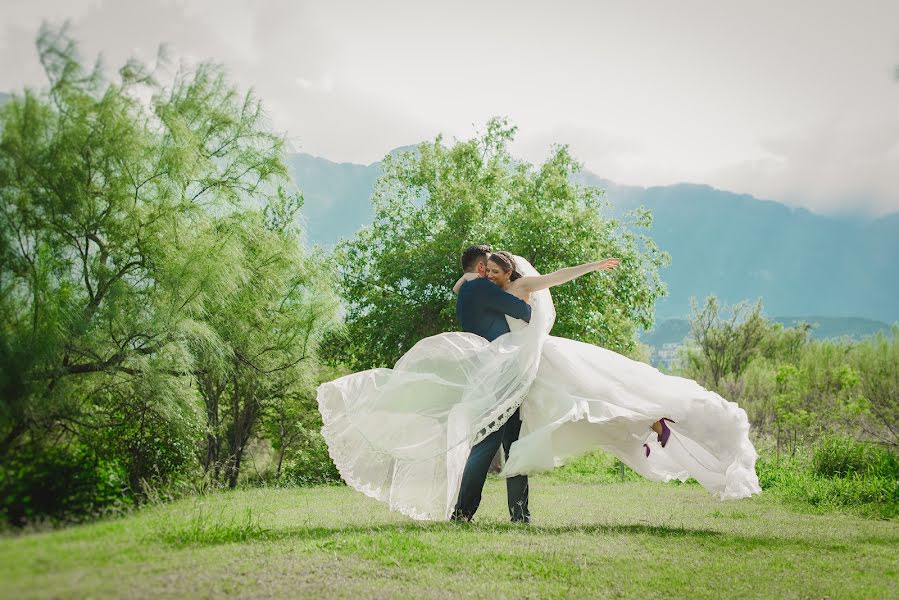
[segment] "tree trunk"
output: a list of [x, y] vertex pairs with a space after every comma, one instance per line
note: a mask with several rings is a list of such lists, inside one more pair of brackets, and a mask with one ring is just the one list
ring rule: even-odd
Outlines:
[[239, 474], [240, 465], [243, 449], [240, 423], [242, 414], [239, 409], [240, 401], [240, 395], [237, 377], [235, 374], [232, 388], [231, 411], [233, 422], [233, 427], [231, 445], [231, 453], [226, 470], [229, 488], [233, 489], [236, 485]]
[[283, 445], [282, 445], [278, 455], [276, 474], [276, 479], [280, 479], [283, 459], [285, 453], [285, 449]]
[[206, 408], [207, 418], [206, 453], [202, 460], [204, 472], [209, 473], [212, 469], [214, 479], [219, 480], [221, 466], [220, 462], [221, 446], [221, 440], [219, 436], [220, 426], [220, 419], [219, 402], [226, 384], [214, 381], [209, 377], [198, 377], [198, 386]]
[[[231, 460], [227, 471], [229, 488], [235, 488], [238, 480], [244, 451], [248, 440], [252, 432], [257, 415], [255, 393], [252, 382], [242, 395], [235, 375], [232, 397], [232, 413], [234, 421], [233, 426]], [[244, 402], [241, 407], [241, 398]]]
[[0, 443], [0, 457], [6, 457], [13, 445], [26, 431], [26, 426], [24, 421], [17, 421], [13, 427]]
[[228, 485], [230, 489], [234, 489], [238, 481], [242, 459], [243, 449], [241, 449], [234, 458], [234, 460], [231, 464], [231, 468], [229, 474]]

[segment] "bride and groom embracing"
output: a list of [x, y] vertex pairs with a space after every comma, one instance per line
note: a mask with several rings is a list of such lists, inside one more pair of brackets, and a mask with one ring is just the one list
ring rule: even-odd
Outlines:
[[597, 346], [548, 335], [556, 316], [549, 288], [592, 272], [614, 268], [618, 259], [592, 262], [541, 275], [524, 258], [504, 252], [492, 253], [488, 246], [470, 246], [462, 255], [463, 277], [456, 283], [458, 319], [464, 331], [439, 334], [421, 340], [390, 369], [381, 368], [348, 375], [320, 386], [317, 395], [328, 450], [344, 480], [356, 489], [418, 520], [470, 520], [477, 509], [490, 462], [501, 445], [507, 458], [499, 477], [506, 478], [511, 520], [529, 523], [527, 474], [552, 469], [591, 449], [608, 451], [649, 480], [662, 481], [692, 477], [720, 499], [742, 498], [760, 492], [754, 466], [757, 455], [748, 435], [749, 424], [745, 411], [691, 380], [663, 374], [652, 367]]

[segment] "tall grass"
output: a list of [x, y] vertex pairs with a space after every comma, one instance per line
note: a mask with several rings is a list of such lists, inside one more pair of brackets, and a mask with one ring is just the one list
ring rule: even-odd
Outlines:
[[242, 517], [230, 516], [226, 518], [224, 512], [214, 515], [202, 510], [198, 511], [186, 525], [178, 528], [159, 532], [159, 538], [164, 542], [180, 547], [195, 545], [198, 546], [248, 542], [252, 540], [262, 540], [267, 539], [274, 534], [268, 529], [261, 526], [259, 522], [259, 515], [254, 513], [252, 508], [246, 508]]
[[899, 516], [899, 460], [893, 451], [872, 443], [860, 442], [848, 437], [831, 437], [823, 440], [813, 448], [801, 449], [790, 455], [772, 455], [757, 461], [756, 468], [762, 489], [778, 496], [787, 502], [821, 512], [836, 510], [877, 518], [893, 518]]
[[[764, 493], [775, 496], [795, 508], [817, 512], [845, 512], [873, 518], [893, 518], [899, 516], [899, 458], [890, 450], [875, 444], [857, 441], [848, 437], [831, 437], [823, 440], [815, 447], [798, 449], [795, 453], [784, 455], [769, 450], [764, 441], [759, 444], [762, 456], [755, 465]], [[545, 474], [551, 480], [579, 483], [610, 483], [638, 481], [643, 478], [611, 455], [600, 451], [595, 451], [581, 456], [570, 463]], [[687, 484], [697, 484], [691, 478]]]

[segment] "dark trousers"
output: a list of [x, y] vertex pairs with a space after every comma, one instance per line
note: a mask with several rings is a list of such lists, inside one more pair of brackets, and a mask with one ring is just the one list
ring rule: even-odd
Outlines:
[[[519, 408], [502, 427], [488, 436], [472, 448], [463, 473], [458, 501], [453, 514], [453, 520], [470, 520], [479, 506], [488, 470], [498, 448], [502, 445], [508, 458], [511, 444], [518, 439], [521, 427]], [[524, 474], [507, 479], [507, 493], [510, 516], [512, 521], [530, 521], [530, 514], [528, 508], [528, 478]]]

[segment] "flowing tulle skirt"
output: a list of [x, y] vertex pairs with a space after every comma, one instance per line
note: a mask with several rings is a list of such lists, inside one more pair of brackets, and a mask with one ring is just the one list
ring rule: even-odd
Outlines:
[[[323, 420], [322, 434], [328, 445], [330, 455], [344, 480], [358, 491], [385, 503], [392, 509], [418, 520], [446, 520], [454, 507], [467, 457], [472, 446], [502, 425], [519, 406], [536, 373], [539, 352], [530, 352], [535, 346], [520, 335], [507, 334], [492, 343], [476, 335], [467, 333], [446, 333], [421, 340], [391, 369], [375, 369], [349, 375], [321, 385], [316, 395]], [[521, 334], [533, 333], [522, 329]]]
[[[513, 444], [500, 476], [534, 473], [554, 468], [589, 450], [601, 449], [613, 454], [641, 475], [655, 481], [684, 480], [691, 476], [720, 499], [743, 498], [761, 492], [754, 468], [757, 454], [749, 438], [749, 421], [744, 410], [692, 380], [664, 374], [650, 366], [597, 346], [552, 336], [545, 341], [537, 374], [521, 407], [522, 428], [519, 440]], [[661, 447], [649, 425], [665, 416], [676, 422], [665, 448]], [[651, 448], [650, 457], [645, 457], [644, 442]]]

